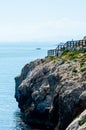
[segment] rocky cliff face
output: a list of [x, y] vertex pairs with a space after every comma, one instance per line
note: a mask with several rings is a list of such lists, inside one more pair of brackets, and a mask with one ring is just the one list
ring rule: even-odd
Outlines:
[[[20, 75], [15, 78], [16, 85], [15, 92], [15, 97], [18, 103], [18, 105], [21, 110], [24, 114], [25, 120], [26, 123], [37, 128], [41, 128], [45, 130], [65, 130], [71, 121], [84, 110], [86, 109], [86, 69], [85, 71], [86, 63], [86, 53], [84, 53], [79, 55], [79, 58], [72, 60], [74, 59], [71, 60], [67, 58], [67, 55], [53, 60], [49, 57], [44, 59], [36, 60], [28, 64], [26, 64], [22, 70]], [[71, 129], [66, 129], [69, 130]]]
[[71, 123], [66, 130], [86, 130], [86, 110], [84, 111]]

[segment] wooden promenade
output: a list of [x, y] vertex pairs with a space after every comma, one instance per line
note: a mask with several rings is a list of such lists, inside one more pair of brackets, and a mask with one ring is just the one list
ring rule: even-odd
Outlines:
[[57, 56], [61, 55], [61, 53], [65, 50], [78, 50], [84, 48], [86, 48], [86, 37], [84, 38], [82, 39], [84, 40], [78, 40], [74, 41], [72, 40], [73, 41], [68, 41], [65, 43], [57, 44], [59, 45], [55, 48], [57, 49], [54, 49], [48, 50], [48, 56]]

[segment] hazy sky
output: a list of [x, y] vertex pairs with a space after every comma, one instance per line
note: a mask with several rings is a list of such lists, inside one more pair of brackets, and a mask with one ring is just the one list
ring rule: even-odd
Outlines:
[[5, 41], [14, 41], [12, 42], [21, 41], [61, 41], [75, 39], [81, 39], [85, 34], [86, 36], [86, 0], [0, 0], [0, 42]]

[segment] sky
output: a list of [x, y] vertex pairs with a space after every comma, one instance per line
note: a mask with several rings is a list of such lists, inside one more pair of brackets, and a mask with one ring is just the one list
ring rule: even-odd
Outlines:
[[0, 0], [0, 42], [32, 42], [30, 41], [36, 42], [34, 41], [40, 42], [49, 41], [54, 42], [71, 40], [74, 39], [74, 40], [81, 39], [86, 35], [86, 0]]

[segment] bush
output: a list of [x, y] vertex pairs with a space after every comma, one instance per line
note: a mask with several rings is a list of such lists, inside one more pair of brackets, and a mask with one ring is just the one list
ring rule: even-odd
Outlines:
[[72, 71], [72, 72], [77, 73], [77, 70], [74, 68]]
[[80, 67], [81, 67], [86, 63], [82, 62], [80, 63]]
[[70, 51], [68, 50], [64, 50], [61, 55], [61, 56], [65, 55]]
[[86, 68], [82, 68], [81, 71], [82, 72], [86, 71]]
[[46, 59], [50, 59], [49, 60], [54, 62], [58, 61], [58, 57], [56, 56], [47, 56]]
[[85, 122], [86, 124], [86, 118], [85, 118], [81, 120], [79, 124], [80, 124], [80, 126], [84, 124]]
[[65, 59], [64, 61], [63, 59], [60, 65], [64, 64], [65, 63]]
[[81, 53], [85, 53], [86, 52], [86, 48], [83, 48], [78, 51]]

